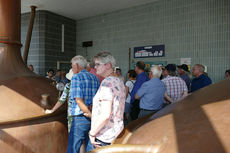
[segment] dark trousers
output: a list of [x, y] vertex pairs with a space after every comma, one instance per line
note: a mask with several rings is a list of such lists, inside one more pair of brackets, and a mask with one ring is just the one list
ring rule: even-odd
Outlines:
[[140, 107], [139, 106], [140, 100], [135, 100], [132, 104], [130, 115], [131, 116], [131, 120], [136, 120], [138, 117], [140, 111]]

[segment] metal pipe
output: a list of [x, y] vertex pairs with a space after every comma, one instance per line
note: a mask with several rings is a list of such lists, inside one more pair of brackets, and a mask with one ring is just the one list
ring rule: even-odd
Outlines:
[[25, 63], [26, 65], [27, 63], [27, 62], [29, 50], [31, 39], [32, 33], [34, 22], [36, 6], [31, 6], [31, 12], [30, 21], [28, 29], [27, 34], [25, 45], [24, 53], [23, 56], [23, 60]]

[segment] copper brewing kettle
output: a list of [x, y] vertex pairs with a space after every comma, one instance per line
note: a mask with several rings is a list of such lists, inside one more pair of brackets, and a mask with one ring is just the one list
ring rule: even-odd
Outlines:
[[[39, 76], [30, 71], [24, 63], [20, 54], [21, 42], [20, 43], [21, 9], [21, 0], [0, 0], [0, 79], [0, 145], [0, 153], [52, 153], [63, 153], [66, 151], [67, 141], [66, 114], [66, 110], [63, 108], [59, 110], [54, 114], [50, 115], [46, 115], [44, 112], [44, 107], [51, 107], [57, 102], [58, 92], [55, 87], [51, 85], [48, 79]], [[44, 94], [49, 96], [47, 103], [42, 105], [41, 101]]]

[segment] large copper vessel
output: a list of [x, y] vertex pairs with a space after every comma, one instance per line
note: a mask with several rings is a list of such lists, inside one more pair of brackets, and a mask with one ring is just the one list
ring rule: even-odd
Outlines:
[[[56, 103], [58, 95], [57, 89], [51, 85], [49, 80], [39, 76], [30, 71], [24, 63], [20, 54], [21, 42], [20, 44], [21, 8], [21, 0], [0, 0], [0, 79], [0, 152], [1, 153], [62, 153], [66, 152], [67, 140], [66, 116], [64, 107], [52, 115], [45, 115], [44, 108], [50, 108]], [[44, 103], [41, 103], [42, 95], [44, 99], [44, 95], [49, 97], [48, 101]]]
[[168, 106], [157, 113], [146, 117], [131, 123], [115, 141], [112, 145], [93, 150], [92, 153], [158, 153], [230, 153], [230, 87], [230, 79], [228, 79], [212, 85], [211, 85], [191, 94], [183, 100], [177, 103]]

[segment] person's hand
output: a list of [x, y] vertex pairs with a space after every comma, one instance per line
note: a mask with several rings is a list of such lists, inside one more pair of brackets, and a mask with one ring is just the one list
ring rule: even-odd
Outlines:
[[92, 116], [92, 114], [90, 113], [83, 113], [83, 115], [89, 118], [93, 117]]
[[89, 137], [91, 142], [96, 148], [101, 147], [100, 143], [96, 142], [95, 140], [95, 136], [93, 136], [89, 134]]
[[49, 114], [53, 113], [53, 110], [46, 109], [45, 112], [45, 114]]

